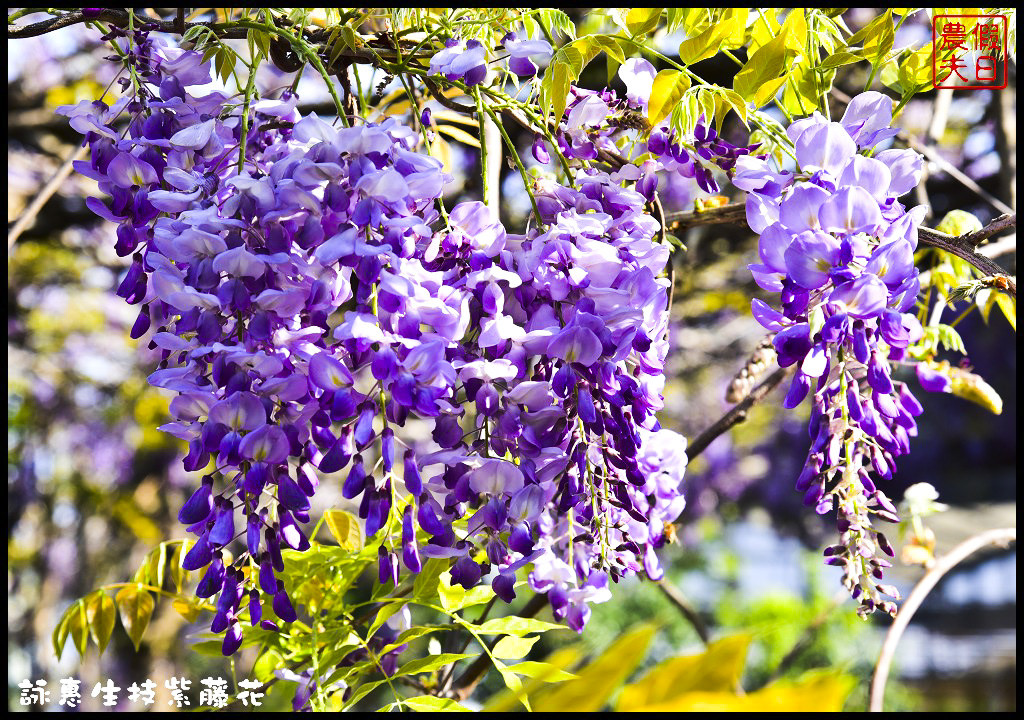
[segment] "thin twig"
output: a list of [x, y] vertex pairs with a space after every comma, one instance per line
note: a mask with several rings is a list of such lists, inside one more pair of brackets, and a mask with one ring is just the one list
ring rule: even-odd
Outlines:
[[[1009, 229], [1016, 227], [1016, 214], [1011, 213], [1000, 216], [980, 230], [961, 236], [950, 236], [927, 227], [918, 227], [918, 238], [920, 243], [947, 251], [965, 260], [987, 276], [1007, 276], [1006, 271], [991, 259], [975, 251], [979, 242], [987, 238]], [[697, 213], [671, 213], [666, 216], [666, 222], [677, 229], [700, 225], [729, 223], [736, 224], [746, 224], [745, 207], [743, 203], [735, 203]], [[1010, 292], [1015, 298], [1015, 282]]]
[[46, 203], [56, 192], [65, 179], [69, 176], [72, 171], [74, 162], [84, 158], [88, 150], [87, 146], [82, 146], [70, 155], [41, 190], [11, 228], [8, 234], [8, 246], [9, 252], [20, 235], [29, 226]]
[[690, 461], [704, 451], [711, 442], [734, 426], [745, 420], [749, 409], [763, 398], [778, 385], [792, 372], [795, 366], [781, 368], [758, 385], [740, 402], [735, 405], [719, 419], [690, 442], [687, 448], [687, 456]]
[[897, 644], [916, 611], [941, 578], [955, 566], [974, 553], [988, 546], [1007, 547], [1016, 540], [1016, 528], [1001, 528], [987, 531], [973, 536], [958, 545], [938, 560], [919, 581], [907, 598], [888, 631], [872, 679], [869, 709], [872, 713], [882, 711], [886, 683]]
[[1013, 209], [984, 189], [975, 181], [957, 168], [944, 158], [935, 150], [929, 146], [921, 143], [914, 138], [901, 133], [899, 137], [907, 142], [909, 146], [921, 153], [931, 161], [935, 163], [945, 172], [978, 195], [982, 199], [1002, 213], [1014, 213]]
[[663, 595], [675, 606], [694, 629], [705, 646], [710, 642], [710, 633], [697, 611], [683, 592], [674, 585], [668, 582], [664, 578], [655, 583]]

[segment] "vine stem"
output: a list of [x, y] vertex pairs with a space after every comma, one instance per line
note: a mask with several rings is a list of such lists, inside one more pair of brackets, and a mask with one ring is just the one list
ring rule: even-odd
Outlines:
[[888, 631], [872, 678], [869, 708], [870, 712], [881, 712], [883, 708], [884, 693], [895, 650], [905, 630], [922, 602], [943, 576], [958, 564], [974, 553], [988, 546], [1007, 547], [1016, 540], [1016, 528], [1001, 528], [987, 531], [973, 536], [958, 545], [940, 559], [935, 564], [920, 580], [907, 598]]

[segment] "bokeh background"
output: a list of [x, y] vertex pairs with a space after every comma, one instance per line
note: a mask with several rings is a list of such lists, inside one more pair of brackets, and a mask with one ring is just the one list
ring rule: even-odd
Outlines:
[[[196, 630], [161, 602], [138, 653], [120, 628], [101, 658], [93, 645], [83, 660], [70, 645], [58, 660], [50, 636], [66, 605], [101, 584], [126, 581], [157, 542], [185, 536], [175, 513], [198, 480], [181, 470], [179, 442], [155, 429], [166, 417], [168, 399], [144, 381], [158, 361], [145, 344], [127, 337], [135, 314], [113, 292], [128, 264], [115, 255], [113, 228], [88, 212], [84, 199], [99, 192], [92, 181], [71, 173], [23, 231], [8, 253], [8, 705], [19, 710], [19, 681], [46, 679], [54, 692], [61, 677], [81, 678], [86, 710], [101, 702], [87, 695], [95, 684], [112, 678], [117, 685], [178, 677], [247, 676], [246, 655], [236, 666], [189, 651]], [[818, 667], [839, 667], [859, 678], [847, 709], [865, 708], [868, 679], [890, 620], [876, 617], [862, 623], [819, 553], [835, 530], [803, 506], [794, 484], [808, 447], [803, 413], [781, 411], [778, 392], [756, 407], [747, 422], [717, 440], [686, 471], [687, 508], [677, 524], [678, 541], [663, 551], [669, 583], [715, 637], [745, 630], [755, 637], [743, 685], [753, 689], [778, 676]], [[1001, 416], [953, 396], [926, 396], [920, 434], [887, 494], [898, 499], [911, 483], [931, 482], [951, 509], [928, 520], [940, 554], [974, 532], [1016, 524], [1016, 341], [1014, 331], [997, 311], [985, 323], [975, 311], [959, 325], [972, 365], [1004, 398]], [[982, 553], [947, 577], [925, 602], [898, 650], [886, 707], [908, 710], [1011, 710], [1016, 704], [1016, 551]], [[675, 256], [674, 332], [663, 423], [692, 438], [729, 407], [724, 390], [764, 335], [749, 313], [749, 299], [760, 294], [745, 267], [756, 255], [755, 238], [744, 229], [718, 225], [690, 229], [683, 238], [688, 250]], [[8, 42], [8, 229], [78, 147], [79, 138], [53, 110], [101, 94], [116, 72], [94, 33], [76, 25], [42, 37]], [[908, 134], [937, 151], [918, 199], [930, 205], [932, 227], [951, 209], [967, 210], [986, 223], [1001, 212], [951, 174], [955, 167], [986, 193], [1015, 209], [1016, 135], [1015, 64], [1011, 61], [1009, 88], [921, 94], [907, 106], [899, 121]], [[698, 635], [670, 598], [651, 583], [619, 584], [610, 603], [598, 606], [582, 642], [595, 654], [642, 619], [660, 626], [646, 662], [701, 649]], [[475, 150], [448, 138], [449, 201], [480, 197]], [[505, 168], [503, 219], [514, 228], [530, 209], [517, 174]], [[691, 209], [702, 192], [689, 180], [662, 178], [661, 189], [667, 211]], [[327, 115], [329, 97], [312, 74], [298, 85], [303, 105]], [[904, 23], [895, 44], [921, 44], [931, 37], [924, 13]], [[696, 67], [702, 77], [728, 85], [736, 66], [712, 58]], [[840, 72], [835, 86], [849, 95], [862, 89], [867, 74], [855, 65]], [[892, 573], [904, 596], [923, 573], [921, 567], [899, 566]], [[1015, 238], [1002, 238], [997, 261], [1016, 274]], [[598, 89], [609, 82], [602, 63], [593, 63], [580, 83]], [[258, 81], [265, 90], [288, 85], [293, 78], [268, 68]], [[874, 10], [849, 10], [844, 19], [854, 31], [878, 15]], [[559, 641], [547, 638], [534, 649], [539, 657], [557, 649]], [[661, 50], [672, 54], [682, 37], [661, 37]], [[317, 501], [329, 508], [338, 490], [324, 487]], [[509, 129], [527, 157], [532, 140]], [[727, 125], [725, 135], [746, 140], [743, 126]], [[290, 698], [283, 690], [267, 701], [285, 708]], [[499, 689], [491, 677], [477, 694], [482, 698]]]

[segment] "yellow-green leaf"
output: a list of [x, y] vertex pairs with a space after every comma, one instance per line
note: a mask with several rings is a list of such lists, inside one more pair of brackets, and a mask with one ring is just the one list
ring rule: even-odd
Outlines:
[[725, 39], [730, 33], [730, 27], [721, 23], [715, 23], [702, 32], [682, 42], [679, 47], [679, 54], [680, 60], [684, 65], [689, 65], [711, 57], [718, 53]]
[[68, 618], [68, 626], [72, 640], [81, 657], [84, 658], [88, 643], [89, 631], [88, 622], [86, 614], [85, 603], [81, 600], [77, 600], [72, 607], [71, 613]]
[[690, 86], [690, 79], [684, 72], [667, 69], [659, 72], [654, 79], [648, 107], [648, 115], [649, 121], [652, 126], [656, 125], [669, 114]]
[[[505, 689], [491, 697], [483, 709], [486, 712], [503, 712], [512, 710], [520, 704], [519, 694], [532, 698], [539, 689], [544, 687], [545, 683], [573, 679], [577, 677], [568, 673], [565, 669], [576, 664], [580, 658], [581, 652], [577, 644], [560, 648], [546, 658], [543, 663], [520, 662], [513, 666], [508, 666], [508, 670], [529, 678], [518, 694]], [[551, 674], [544, 668], [553, 668]]]
[[644, 711], [690, 692], [722, 692], [733, 693], [738, 686], [750, 640], [749, 635], [741, 634], [724, 638], [709, 645], [704, 653], [696, 655], [671, 658], [656, 666], [637, 682], [625, 687], [618, 700], [617, 711]]
[[983, 225], [979, 219], [969, 212], [962, 210], [956, 209], [948, 212], [936, 227], [936, 231], [953, 236], [965, 235], [982, 229]]
[[201, 608], [195, 603], [185, 598], [177, 597], [172, 602], [172, 608], [187, 621], [191, 623], [196, 621], [201, 613]]
[[994, 388], [978, 375], [959, 368], [952, 368], [955, 372], [951, 372], [952, 394], [976, 403], [997, 415], [1001, 414], [1003, 407], [1003, 401]]
[[392, 677], [395, 678], [403, 676], [427, 672], [432, 672], [444, 666], [475, 656], [471, 654], [457, 653], [441, 653], [436, 655], [429, 655], [411, 660], [403, 665], [397, 671]]
[[772, 80], [766, 81], [756, 92], [753, 99], [754, 106], [758, 108], [762, 107], [772, 101], [775, 97], [779, 90], [787, 80], [787, 75]]
[[504, 659], [519, 659], [525, 657], [539, 638], [539, 636], [527, 637], [504, 636], [496, 643], [491, 652], [493, 656]]
[[177, 592], [181, 592], [183, 585], [188, 576], [188, 571], [181, 567], [181, 563], [189, 548], [189, 543], [188, 539], [178, 542], [172, 555], [170, 564], [171, 578]]
[[784, 29], [780, 34], [755, 52], [735, 77], [733, 89], [745, 100], [753, 100], [766, 84], [777, 79], [785, 71], [787, 56], [786, 39], [787, 35]]
[[633, 629], [622, 636], [594, 661], [576, 673], [577, 679], [568, 681], [557, 686], [543, 688], [532, 698], [537, 711], [564, 712], [597, 712], [605, 706], [613, 693], [642, 661], [655, 631], [654, 626], [646, 624]]
[[352, 552], [357, 552], [362, 549], [364, 543], [361, 526], [357, 518], [350, 513], [342, 510], [332, 509], [325, 512], [325, 521], [331, 534], [342, 549]]
[[1015, 298], [1001, 292], [995, 294], [995, 302], [1016, 332], [1016, 305]]
[[52, 642], [54, 650], [58, 660], [60, 659], [70, 630], [69, 623], [69, 615], [67, 610], [62, 616], [55, 628], [52, 635]]
[[855, 52], [840, 50], [827, 57], [818, 67], [825, 69], [837, 68], [846, 65], [858, 62], [864, 59], [859, 53], [859, 51]]
[[102, 653], [109, 641], [116, 622], [116, 608], [114, 602], [104, 590], [97, 590], [85, 598], [86, 614], [91, 635]]
[[791, 8], [783, 24], [782, 32], [786, 35], [788, 48], [798, 54], [806, 54], [807, 50], [804, 44], [807, 40], [807, 24], [803, 8]]
[[278, 650], [271, 648], [262, 654], [257, 660], [253, 667], [253, 674], [258, 681], [265, 683], [274, 677], [275, 671], [284, 667], [284, 658]]
[[567, 62], [558, 59], [557, 53], [545, 74], [544, 81], [544, 86], [546, 90], [547, 105], [550, 109], [556, 122], [560, 122], [565, 110], [570, 83], [570, 68]]
[[129, 585], [119, 591], [115, 597], [123, 626], [131, 639], [136, 650], [138, 650], [144, 633], [150, 621], [155, 605], [155, 601], [149, 592], [134, 585]]
[[523, 661], [509, 667], [509, 669], [517, 674], [536, 680], [547, 683], [556, 683], [574, 679], [578, 676], [564, 670], [553, 664], [547, 662]]
[[427, 695], [405, 698], [401, 704], [406, 706], [417, 712], [472, 712], [452, 699]]
[[628, 30], [632, 36], [646, 34], [654, 30], [658, 25], [662, 12], [662, 8], [633, 8], [627, 12], [624, 19]]
[[872, 32], [865, 36], [863, 44], [863, 55], [875, 65], [882, 62], [892, 49], [894, 41], [894, 28], [891, 9], [867, 26], [873, 28]]
[[500, 618], [494, 618], [476, 626], [476, 633], [481, 634], [492, 634], [513, 635], [519, 637], [532, 633], [566, 629], [564, 625], [552, 623], [533, 618], [523, 618], [516, 616], [507, 616]]
[[839, 712], [856, 683], [852, 676], [831, 672], [811, 671], [795, 681], [779, 681], [748, 695], [741, 695], [728, 691], [691, 691], [679, 694], [675, 698], [644, 708], [648, 712]]

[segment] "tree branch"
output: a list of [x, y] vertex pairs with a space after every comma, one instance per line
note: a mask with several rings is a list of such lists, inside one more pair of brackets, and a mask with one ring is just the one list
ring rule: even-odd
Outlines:
[[70, 155], [36, 196], [8, 232], [8, 246], [9, 252], [22, 232], [29, 227], [34, 219], [72, 171], [74, 162], [84, 158], [88, 150], [87, 146], [82, 146]]
[[697, 611], [680, 589], [663, 578], [655, 583], [666, 598], [676, 607], [697, 633], [702, 643], [706, 646], [710, 640], [710, 633]]
[[888, 631], [872, 679], [869, 710], [874, 713], [882, 711], [886, 683], [896, 647], [911, 619], [926, 597], [942, 577], [958, 564], [972, 554], [990, 545], [1005, 547], [1016, 540], [1016, 528], [1003, 528], [991, 530], [972, 536], [954, 548], [940, 559], [936, 563], [920, 580], [907, 598]]
[[780, 368], [757, 386], [740, 402], [735, 405], [719, 419], [690, 442], [687, 448], [687, 456], [690, 461], [704, 451], [711, 442], [731, 428], [746, 419], [748, 410], [763, 398], [777, 386], [793, 371], [794, 367]]
[[[129, 12], [114, 8], [102, 8], [96, 16], [86, 17], [82, 10], [60, 14], [39, 22], [26, 25], [8, 24], [8, 39], [20, 39], [39, 36], [76, 24], [99, 21], [121, 28], [129, 27]], [[206, 27], [221, 39], [246, 39], [250, 28], [233, 22], [221, 23], [205, 21], [199, 22], [185, 22], [177, 16], [169, 20], [143, 19], [153, 26], [155, 31], [171, 34], [183, 34], [193, 27]], [[337, 52], [337, 58], [354, 62], [372, 64], [382, 59], [391, 62], [398, 61], [398, 54], [389, 43], [380, 40], [366, 39], [367, 49], [345, 47]], [[313, 45], [325, 44], [329, 37], [329, 29], [317, 28], [303, 28], [303, 39]], [[416, 59], [404, 54], [403, 60]], [[429, 55], [423, 55], [421, 59], [429, 59]]]
[[[919, 227], [918, 232], [919, 243], [941, 249], [962, 258], [987, 276], [1009, 276], [1005, 270], [990, 258], [976, 252], [977, 245], [984, 240], [1006, 230], [1016, 227], [1016, 216], [1014, 212], [1000, 216], [980, 230], [961, 236], [950, 236], [927, 227]], [[676, 230], [700, 225], [715, 224], [746, 224], [745, 207], [744, 203], [735, 203], [697, 213], [683, 212], [666, 214], [666, 222]], [[1015, 282], [1011, 282], [1009, 292], [1015, 297]]]

